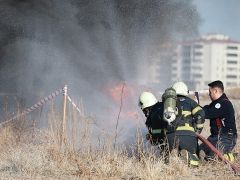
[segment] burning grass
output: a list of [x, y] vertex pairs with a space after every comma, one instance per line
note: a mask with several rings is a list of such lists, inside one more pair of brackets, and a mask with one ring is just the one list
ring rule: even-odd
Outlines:
[[[66, 135], [61, 134], [61, 120], [60, 116], [54, 115], [49, 116], [50, 120], [49, 127], [43, 130], [37, 129], [32, 126], [32, 122], [23, 119], [1, 129], [0, 134], [0, 179], [155, 179], [239, 179], [239, 177], [234, 175], [228, 166], [218, 161], [206, 163], [202, 162], [199, 168], [193, 168], [189, 167], [173, 152], [168, 165], [163, 162], [163, 158], [159, 157], [155, 147], [149, 147], [143, 148], [143, 142], [142, 137], [138, 137], [136, 143], [128, 147], [122, 146], [118, 146], [114, 149], [114, 135], [110, 136], [102, 132], [96, 136], [98, 140], [93, 140], [96, 135], [91, 130], [92, 119], [85, 116], [77, 117], [73, 112], [71, 121], [69, 121], [68, 132]], [[67, 137], [61, 145], [60, 138], [65, 136]], [[240, 147], [238, 144], [236, 150], [240, 151]], [[101, 138], [101, 143], [98, 142]]]

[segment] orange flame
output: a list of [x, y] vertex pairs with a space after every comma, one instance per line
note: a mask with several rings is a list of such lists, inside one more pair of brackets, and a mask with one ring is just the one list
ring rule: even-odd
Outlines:
[[138, 119], [137, 106], [134, 106], [138, 103], [134, 102], [137, 100], [134, 98], [134, 94], [136, 94], [135, 88], [132, 86], [130, 87], [123, 83], [118, 83], [118, 84], [114, 86], [106, 87], [106, 89], [105, 90], [110, 97], [116, 104], [120, 105], [122, 100], [122, 107], [121, 118], [123, 119], [130, 120], [128, 119], [134, 120]]

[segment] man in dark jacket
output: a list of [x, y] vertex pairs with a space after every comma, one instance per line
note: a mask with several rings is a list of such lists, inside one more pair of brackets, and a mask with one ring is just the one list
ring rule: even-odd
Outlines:
[[[222, 82], [218, 80], [208, 84], [209, 88], [209, 93], [210, 99], [213, 101], [208, 105], [204, 106], [203, 108], [205, 112], [205, 117], [206, 119], [210, 119], [210, 130], [211, 134], [208, 138], [208, 139], [216, 148], [222, 152], [223, 152], [225, 158], [231, 161], [234, 161], [234, 157], [232, 153], [233, 148], [236, 144], [237, 136], [237, 132], [235, 120], [235, 114], [234, 109], [232, 104], [224, 92], [224, 87]], [[200, 149], [203, 149], [206, 155], [206, 159], [213, 158], [214, 156], [213, 152], [205, 145], [203, 143], [200, 147]]]

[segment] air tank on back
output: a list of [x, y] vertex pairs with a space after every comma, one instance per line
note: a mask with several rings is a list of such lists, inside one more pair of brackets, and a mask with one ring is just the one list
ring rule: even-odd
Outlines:
[[177, 95], [175, 90], [171, 87], [171, 88], [166, 89], [162, 96], [162, 100], [164, 104], [163, 119], [169, 123], [169, 124], [175, 120], [176, 119], [177, 111], [177, 105], [176, 107], [177, 99]]

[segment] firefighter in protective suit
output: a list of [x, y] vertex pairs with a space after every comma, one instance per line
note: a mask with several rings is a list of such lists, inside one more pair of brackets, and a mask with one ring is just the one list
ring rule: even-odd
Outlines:
[[145, 123], [148, 129], [148, 134], [146, 135], [146, 139], [149, 140], [152, 145], [158, 145], [162, 147], [160, 148], [164, 148], [165, 134], [164, 130], [167, 128], [168, 123], [165, 121], [163, 121], [163, 103], [158, 101], [154, 95], [150, 92], [142, 92], [139, 98], [139, 105], [145, 115], [146, 119], [146, 121]]
[[187, 159], [190, 166], [197, 167], [199, 164], [199, 160], [197, 154], [196, 154], [198, 146], [198, 142], [196, 132], [200, 133], [202, 130], [204, 122], [204, 117], [205, 115], [203, 109], [192, 99], [188, 97], [188, 88], [185, 83], [181, 82], [177, 82], [171, 87], [176, 91], [177, 97], [177, 114], [175, 119], [170, 121], [168, 126], [168, 130], [167, 137], [170, 151], [175, 148], [177, 148], [179, 152], [183, 152], [187, 153], [183, 156], [187, 157]]

